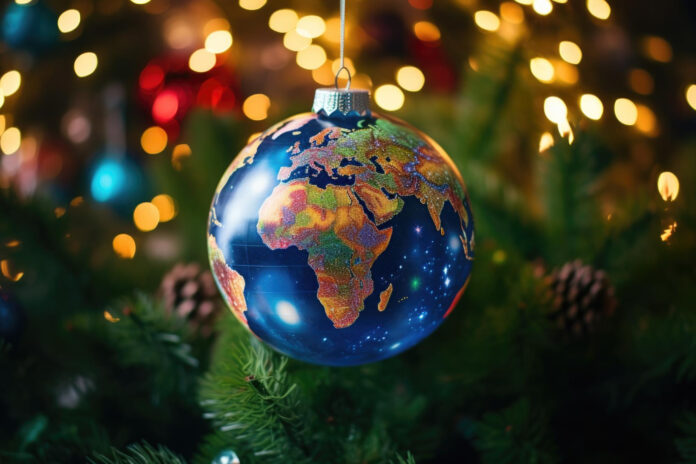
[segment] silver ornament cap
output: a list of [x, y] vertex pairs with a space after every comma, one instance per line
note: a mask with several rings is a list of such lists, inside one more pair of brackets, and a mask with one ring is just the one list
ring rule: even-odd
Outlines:
[[369, 91], [362, 89], [320, 88], [316, 90], [312, 110], [318, 114], [322, 113], [328, 116], [364, 116], [370, 114], [369, 99]]

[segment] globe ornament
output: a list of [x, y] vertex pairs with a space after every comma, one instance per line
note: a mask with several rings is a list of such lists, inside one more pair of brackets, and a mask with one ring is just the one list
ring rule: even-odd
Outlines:
[[296, 115], [280, 122], [249, 143], [233, 161], [219, 183], [211, 207], [208, 226], [209, 257], [215, 280], [234, 316], [255, 335], [280, 352], [311, 363], [341, 366], [377, 361], [402, 352], [432, 333], [452, 311], [467, 285], [472, 267], [474, 240], [473, 218], [463, 180], [453, 162], [437, 143], [405, 122], [369, 111], [367, 91], [320, 89], [315, 98], [314, 112]]

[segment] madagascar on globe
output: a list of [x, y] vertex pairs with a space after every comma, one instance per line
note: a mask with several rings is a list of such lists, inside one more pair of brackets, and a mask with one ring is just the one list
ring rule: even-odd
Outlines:
[[473, 218], [462, 177], [448, 155], [428, 136], [399, 120], [369, 112], [367, 91], [319, 89], [315, 99], [314, 112], [293, 116], [271, 127], [242, 150], [227, 169], [214, 195], [208, 223], [208, 252], [216, 282], [235, 317], [254, 334], [280, 352], [311, 363], [341, 366], [377, 361], [402, 352], [432, 333], [451, 312], [465, 289], [472, 267], [474, 240]]

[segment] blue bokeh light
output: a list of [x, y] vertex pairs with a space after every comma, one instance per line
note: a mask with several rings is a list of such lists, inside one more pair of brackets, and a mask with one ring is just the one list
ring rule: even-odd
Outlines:
[[124, 190], [126, 178], [125, 168], [119, 161], [107, 159], [99, 163], [94, 172], [91, 182], [91, 192], [94, 199], [99, 202], [106, 202], [113, 199]]

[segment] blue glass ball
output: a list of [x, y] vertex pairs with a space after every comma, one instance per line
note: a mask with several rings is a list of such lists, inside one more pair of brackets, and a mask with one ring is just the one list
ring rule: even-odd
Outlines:
[[209, 214], [208, 233], [209, 260], [217, 283], [232, 313], [256, 336], [287, 356], [313, 363], [338, 366], [355, 365], [384, 359], [406, 350], [434, 331], [451, 312], [465, 289], [472, 267], [474, 240], [473, 218], [463, 180], [449, 156], [428, 136], [400, 120], [372, 113], [366, 116], [310, 113], [297, 115], [280, 122], [249, 143], [232, 162], [217, 187]]

